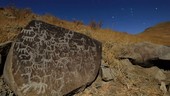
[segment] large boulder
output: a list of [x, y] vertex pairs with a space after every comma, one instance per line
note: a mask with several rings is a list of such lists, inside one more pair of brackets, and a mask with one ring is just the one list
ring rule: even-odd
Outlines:
[[11, 48], [8, 54], [4, 69], [4, 76], [5, 80], [16, 95], [21, 96], [54, 96], [71, 95], [77, 92], [84, 90], [84, 88], [90, 85], [97, 77], [101, 62], [101, 47], [102, 49], [101, 43], [82, 34], [71, 31], [63, 28], [48, 24], [44, 22], [34, 20], [29, 23], [21, 32], [17, 37], [15, 42], [13, 43]]
[[167, 60], [170, 61], [170, 47], [165, 46], [161, 45], [159, 45], [147, 42], [140, 42], [142, 43], [131, 44], [133, 45], [126, 46], [122, 49], [118, 56], [118, 58], [123, 59], [128, 59], [134, 64], [135, 64], [145, 67], [150, 67], [154, 65], [155, 63], [159, 63], [163, 62], [165, 63], [164, 59], [167, 63]]

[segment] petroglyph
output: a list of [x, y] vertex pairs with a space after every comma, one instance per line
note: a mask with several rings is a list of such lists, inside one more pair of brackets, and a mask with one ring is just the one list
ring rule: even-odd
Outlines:
[[[13, 89], [15, 93], [17, 93], [23, 96], [56, 96], [65, 95], [85, 85], [91, 84], [95, 79], [98, 73], [100, 65], [101, 57], [101, 44], [97, 41], [86, 36], [66, 29], [48, 24], [40, 21], [33, 21], [25, 28], [24, 28], [18, 36], [16, 41], [10, 51], [12, 51], [12, 57], [11, 62], [12, 66], [11, 71], [12, 69], [12, 77], [15, 83], [15, 84], [10, 85], [18, 88], [17, 92]], [[6, 75], [7, 80], [9, 79]]]

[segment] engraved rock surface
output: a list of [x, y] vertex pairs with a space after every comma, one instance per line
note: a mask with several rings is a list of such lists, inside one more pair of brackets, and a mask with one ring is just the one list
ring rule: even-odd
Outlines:
[[45, 23], [45, 22], [33, 20], [25, 27], [17, 37], [15, 42], [13, 43], [11, 48], [8, 54], [6, 62], [4, 69], [4, 77], [10, 88], [14, 91], [16, 95], [21, 96], [57, 96], [68, 95], [73, 94], [80, 91], [93, 82], [97, 77], [101, 62], [101, 43], [82, 34], [78, 33], [59, 27]]

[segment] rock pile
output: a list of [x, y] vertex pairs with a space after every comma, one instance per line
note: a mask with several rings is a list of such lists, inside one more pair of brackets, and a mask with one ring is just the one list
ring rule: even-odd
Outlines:
[[[150, 68], [145, 70], [144, 71], [150, 74], [156, 81], [157, 79], [159, 86], [160, 84], [160, 89], [163, 93], [164, 95], [162, 96], [168, 96], [170, 95], [169, 90], [170, 83], [169, 72], [168, 70], [170, 70], [170, 47], [165, 46], [161, 45], [154, 44], [146, 42], [141, 42], [143, 43], [137, 43], [133, 45], [127, 46], [125, 46], [117, 57], [122, 60], [127, 59], [129, 59], [133, 65], [137, 65], [141, 66], [145, 68]], [[167, 72], [164, 71], [167, 70]], [[160, 70], [163, 69], [165, 70]]]

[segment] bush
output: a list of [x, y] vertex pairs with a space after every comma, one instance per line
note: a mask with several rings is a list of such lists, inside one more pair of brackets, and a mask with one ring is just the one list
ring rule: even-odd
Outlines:
[[73, 20], [73, 24], [74, 22], [77, 26], [81, 25], [83, 25], [85, 24], [81, 21], [77, 20]]
[[89, 24], [90, 27], [95, 30], [101, 28], [103, 23], [102, 22], [102, 21], [97, 22], [95, 21], [91, 21]]

